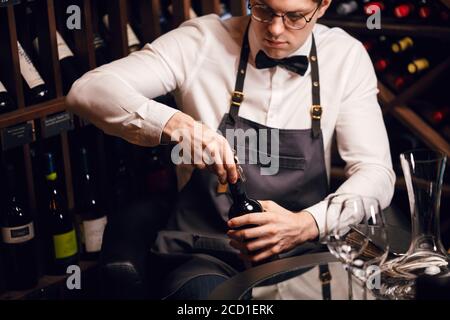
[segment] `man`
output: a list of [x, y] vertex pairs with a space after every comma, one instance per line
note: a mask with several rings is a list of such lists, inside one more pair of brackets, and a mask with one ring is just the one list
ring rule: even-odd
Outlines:
[[[336, 134], [340, 155], [346, 162], [347, 181], [339, 188], [338, 193], [354, 193], [376, 197], [387, 208], [393, 195], [395, 176], [392, 170], [388, 141], [377, 97], [377, 81], [369, 58], [361, 43], [338, 28], [331, 29], [315, 23], [329, 8], [331, 0], [250, 0], [251, 17], [240, 17], [222, 21], [214, 14], [189, 21], [129, 56], [89, 72], [74, 84], [67, 100], [70, 109], [88, 119], [106, 132], [143, 146], [152, 146], [173, 141], [189, 145], [192, 156], [198, 159], [199, 149], [209, 155], [189, 167], [178, 166], [180, 200], [166, 230], [159, 233], [154, 250], [161, 258], [172, 262], [164, 281], [163, 296], [167, 298], [206, 298], [213, 288], [243, 268], [238, 257], [256, 263], [277, 255], [282, 257], [307, 252], [324, 233], [332, 137]], [[230, 197], [223, 184], [237, 182], [238, 176], [231, 146], [224, 136], [228, 129], [235, 132], [268, 131], [276, 141], [276, 149], [259, 147], [255, 151], [259, 158], [266, 152], [279, 164], [275, 175], [262, 174], [263, 162], [244, 163], [242, 167], [247, 177], [247, 190], [250, 196], [260, 201], [265, 212], [244, 215], [228, 221], [227, 212], [231, 205]], [[175, 110], [150, 99], [174, 91], [180, 110]], [[196, 134], [200, 125], [202, 134]]]

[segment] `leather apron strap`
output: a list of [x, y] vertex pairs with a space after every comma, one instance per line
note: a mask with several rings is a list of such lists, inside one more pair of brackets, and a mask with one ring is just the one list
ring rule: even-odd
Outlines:
[[[238, 70], [238, 74], [236, 78], [235, 88], [232, 94], [231, 99], [229, 114], [227, 121], [229, 124], [234, 125], [236, 119], [237, 119], [239, 108], [243, 101], [245, 96], [243, 91], [247, 69], [248, 60], [250, 53], [250, 47], [248, 37], [250, 22], [246, 29], [243, 40], [240, 57]], [[312, 33], [312, 44], [309, 59], [311, 67], [312, 91], [312, 106], [311, 110], [312, 124], [312, 138], [319, 138], [321, 131], [321, 124], [322, 108], [320, 104], [320, 85], [318, 61], [316, 45], [314, 36]]]

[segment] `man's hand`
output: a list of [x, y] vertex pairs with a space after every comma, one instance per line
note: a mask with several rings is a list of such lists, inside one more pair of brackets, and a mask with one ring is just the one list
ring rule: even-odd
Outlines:
[[306, 241], [315, 239], [319, 234], [315, 220], [310, 213], [303, 211], [298, 213], [294, 213], [280, 206], [276, 203], [272, 201], [259, 201], [263, 207], [264, 213], [252, 213], [231, 219], [228, 223], [228, 228], [233, 229], [247, 225], [257, 225], [257, 227], [242, 229], [244, 230], [229, 230], [226, 234], [231, 238], [230, 245], [236, 249], [241, 251], [241, 257], [252, 262], [258, 262], [270, 257], [290, 250]]
[[164, 143], [168, 143], [171, 141], [182, 144], [183, 150], [189, 149], [190, 154], [191, 164], [200, 169], [208, 169], [217, 175], [221, 183], [225, 184], [227, 181], [234, 184], [237, 180], [238, 176], [236, 165], [234, 161], [234, 155], [228, 142], [225, 138], [205, 125], [195, 121], [191, 116], [181, 112], [177, 112], [171, 118], [164, 127], [161, 140]]

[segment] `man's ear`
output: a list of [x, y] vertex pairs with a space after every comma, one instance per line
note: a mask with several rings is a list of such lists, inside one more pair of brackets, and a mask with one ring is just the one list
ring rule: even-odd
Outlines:
[[323, 0], [321, 6], [318, 11], [318, 18], [321, 18], [325, 13], [331, 4], [332, 0]]

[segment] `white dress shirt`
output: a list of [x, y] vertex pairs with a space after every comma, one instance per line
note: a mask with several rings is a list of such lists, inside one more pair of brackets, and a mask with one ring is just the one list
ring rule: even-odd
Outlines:
[[[223, 21], [216, 15], [208, 15], [185, 22], [181, 27], [168, 33], [126, 57], [88, 72], [74, 84], [67, 98], [69, 110], [87, 119], [109, 134], [121, 137], [132, 143], [144, 146], [154, 146], [159, 144], [163, 128], [176, 111], [151, 99], [174, 90], [180, 110], [216, 130], [223, 115], [229, 111], [230, 99], [235, 83], [243, 35], [249, 18], [239, 17]], [[333, 135], [336, 131], [339, 153], [346, 164], [345, 171], [348, 178], [339, 189], [338, 193], [356, 193], [373, 196], [379, 199], [383, 208], [388, 206], [393, 196], [395, 177], [392, 167], [388, 139], [380, 107], [377, 100], [377, 81], [370, 58], [361, 43], [341, 29], [316, 24], [313, 31], [317, 46], [321, 87], [321, 104], [323, 108], [322, 127], [328, 177], [330, 172], [330, 152]], [[239, 110], [240, 116], [267, 126], [282, 129], [311, 129], [310, 109], [312, 104], [310, 67], [303, 77], [279, 67], [259, 70], [254, 67], [254, 58], [259, 49], [254, 33], [250, 32], [249, 37], [251, 52], [244, 89], [245, 99]], [[322, 236], [324, 231], [326, 201], [322, 201], [307, 209], [315, 218]], [[181, 188], [189, 178], [191, 171], [184, 168], [177, 170]], [[309, 55], [312, 41], [311, 35], [304, 45], [292, 54]]]

